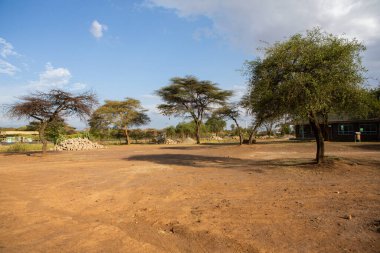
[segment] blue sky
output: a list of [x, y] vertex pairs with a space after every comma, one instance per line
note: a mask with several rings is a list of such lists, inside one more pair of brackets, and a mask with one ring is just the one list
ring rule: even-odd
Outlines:
[[[380, 31], [378, 14], [380, 10], [378, 1], [353, 1], [347, 0], [326, 2], [321, 0], [310, 1], [300, 4], [295, 1], [284, 1], [283, 6], [276, 1], [267, 2], [238, 0], [234, 1], [165, 0], [125, 1], [108, 0], [100, 1], [56, 0], [44, 1], [0, 0], [0, 104], [12, 103], [17, 97], [35, 89], [48, 89], [52, 87], [61, 87], [77, 93], [90, 88], [98, 94], [100, 101], [107, 99], [121, 99], [128, 97], [140, 99], [149, 112], [152, 119], [150, 126], [160, 128], [178, 122], [160, 115], [154, 109], [160, 100], [153, 96], [153, 92], [169, 82], [170, 77], [191, 75], [218, 83], [223, 89], [234, 89], [239, 97], [244, 91], [245, 81], [240, 72], [245, 60], [251, 60], [257, 56], [256, 48], [262, 46], [261, 40], [272, 42], [318, 25], [327, 31], [358, 38], [364, 42], [368, 48], [364, 61], [372, 81], [379, 76]], [[0, 116], [0, 126], [15, 126], [25, 124]], [[79, 128], [84, 128], [85, 124], [72, 119], [70, 123]]]

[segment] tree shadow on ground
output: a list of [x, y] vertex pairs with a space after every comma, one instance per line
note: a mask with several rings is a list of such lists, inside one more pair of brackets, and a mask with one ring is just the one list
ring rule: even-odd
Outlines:
[[380, 143], [376, 143], [366, 144], [359, 143], [350, 145], [349, 146], [356, 149], [358, 149], [371, 150], [376, 151], [380, 151]]
[[215, 156], [192, 155], [190, 154], [155, 154], [153, 155], [137, 155], [126, 158], [124, 160], [133, 161], [146, 161], [155, 163], [160, 164], [171, 165], [184, 166], [196, 168], [200, 168], [209, 167], [213, 168], [236, 169], [242, 169], [249, 170], [266, 167], [266, 169], [270, 169], [284, 167], [291, 167], [295, 166], [299, 167], [310, 168], [314, 167], [316, 165], [314, 160], [310, 159], [295, 158], [283, 159], [261, 160], [242, 159], [238, 158]]
[[[187, 145], [179, 146], [166, 146], [160, 147], [160, 149], [169, 150], [194, 150], [211, 149], [216, 148], [224, 146], [223, 144], [215, 145], [206, 144], [203, 144], [199, 145], [191, 145], [185, 146]], [[239, 146], [235, 144], [234, 146]]]
[[57, 155], [61, 153], [57, 151], [47, 151], [46, 155], [44, 155], [43, 156], [42, 151], [28, 151], [26, 152], [4, 152], [0, 153], [0, 157], [3, 156], [22, 156], [27, 155], [25, 156], [42, 157], [47, 157], [53, 155]]

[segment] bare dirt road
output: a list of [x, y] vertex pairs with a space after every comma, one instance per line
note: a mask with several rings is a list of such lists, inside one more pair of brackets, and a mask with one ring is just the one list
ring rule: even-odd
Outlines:
[[326, 151], [330, 162], [323, 166], [309, 164], [314, 156], [314, 143], [277, 143], [261, 143], [251, 146], [219, 145], [189, 145], [185, 146], [169, 145], [138, 145], [111, 147], [105, 150], [53, 153], [44, 158], [36, 154], [28, 156], [24, 154], [0, 154], [0, 252], [193, 252], [380, 252], [380, 143], [327, 143]]

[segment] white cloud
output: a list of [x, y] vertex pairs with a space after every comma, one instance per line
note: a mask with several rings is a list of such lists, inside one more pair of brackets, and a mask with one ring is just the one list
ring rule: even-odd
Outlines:
[[[317, 26], [328, 32], [340, 35], [344, 34], [350, 38], [354, 37], [364, 42], [369, 52], [365, 54], [364, 63], [372, 74], [376, 71], [375, 76], [380, 77], [380, 70], [374, 70], [380, 51], [380, 1], [376, 0], [289, 0], [285, 1], [271, 0], [264, 1], [258, 0], [206, 0], [146, 0], [145, 6], [166, 8], [175, 12], [179, 17], [193, 20], [198, 17], [207, 17], [211, 22], [210, 31], [203, 27], [194, 32], [194, 39], [207, 39], [208, 35], [217, 36], [227, 41], [232, 45], [253, 54], [257, 48], [264, 45], [259, 41], [265, 41], [271, 43], [281, 40], [293, 34], [298, 33]], [[368, 60], [372, 54], [377, 56], [375, 60]]]
[[47, 63], [45, 66], [45, 71], [39, 74], [39, 79], [36, 81], [32, 81], [29, 86], [37, 89], [54, 88], [62, 88], [69, 83], [70, 80], [72, 76], [69, 70], [65, 68], [54, 68], [51, 63]]
[[91, 34], [96, 38], [99, 39], [103, 36], [104, 31], [108, 30], [108, 27], [105, 25], [100, 23], [96, 20], [94, 20], [91, 25], [90, 30]]
[[351, 0], [312, 0], [300, 1], [296, 0], [280, 1], [274, 0], [262, 1], [256, 0], [252, 1], [240, 0], [228, 1], [230, 0], [211, 0], [207, 1], [199, 0], [149, 0], [154, 5], [175, 10], [180, 17], [189, 17], [204, 16], [210, 19], [213, 23], [213, 29], [221, 36], [225, 37], [231, 41], [239, 44], [243, 43], [252, 49], [256, 48], [255, 44], [260, 40], [267, 40], [271, 41], [280, 39], [291, 34], [308, 29], [314, 26], [320, 26], [330, 32], [341, 34], [345, 33], [363, 40], [369, 42], [380, 39], [380, 2], [368, 0], [367, 1]]
[[54, 88], [70, 90], [71, 91], [77, 91], [85, 89], [87, 86], [86, 84], [78, 82], [74, 83], [70, 83], [72, 76], [70, 72], [67, 68], [60, 67], [56, 68], [50, 63], [45, 64], [45, 70], [39, 74], [39, 79], [35, 81], [31, 81], [27, 87], [31, 89], [46, 90]]
[[13, 45], [5, 40], [5, 39], [0, 37], [0, 54], [3, 58], [7, 58], [7, 56], [16, 55], [18, 55], [19, 54], [15, 51], [14, 50]]
[[1, 59], [0, 60], [0, 74], [4, 74], [12, 76], [17, 72], [20, 71], [17, 67], [13, 65], [8, 62]]
[[[8, 84], [0, 85], [0, 121], [2, 126], [16, 126], [25, 125], [27, 121], [14, 121], [14, 119], [8, 119], [4, 114], [1, 109], [3, 105], [10, 104], [16, 101], [21, 96], [28, 94], [37, 90], [44, 91], [55, 88], [62, 89], [72, 92], [80, 92], [86, 88], [87, 88], [87, 85], [83, 83], [77, 82], [74, 83], [70, 82], [72, 76], [70, 72], [67, 68], [61, 68], [63, 67], [56, 68], [50, 63], [45, 64], [45, 70], [39, 74], [38, 80], [31, 81], [27, 84], [23, 84], [13, 85]], [[77, 124], [75, 123], [74, 127], [84, 128], [83, 122], [82, 124]], [[2, 61], [0, 58], [0, 74], [1, 72], [1, 65]], [[75, 122], [70, 118], [70, 123]]]
[[11, 43], [7, 42], [5, 39], [0, 37], [0, 57], [4, 59], [0, 59], [0, 74], [5, 74], [11, 76], [15, 75], [15, 73], [21, 70], [6, 60], [9, 56], [18, 56], [18, 54], [14, 49]]

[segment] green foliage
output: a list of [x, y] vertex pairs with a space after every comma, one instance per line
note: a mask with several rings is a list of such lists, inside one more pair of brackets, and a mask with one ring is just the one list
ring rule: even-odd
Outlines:
[[6, 152], [24, 152], [28, 151], [28, 147], [27, 145], [29, 144], [20, 143], [16, 143], [11, 145], [7, 148]]
[[200, 142], [200, 135], [201, 127], [204, 117], [211, 113], [213, 109], [213, 106], [219, 105], [223, 105], [228, 98], [232, 95], [232, 91], [225, 91], [218, 88], [216, 84], [209, 81], [201, 81], [192, 76], [188, 76], [184, 78], [175, 77], [171, 79], [171, 83], [157, 91], [156, 94], [160, 96], [165, 103], [158, 106], [158, 108], [163, 115], [171, 116], [172, 115], [192, 118], [194, 123], [194, 129], [198, 145]]
[[229, 103], [231, 104], [227, 104], [221, 107], [215, 111], [215, 114], [218, 115], [223, 118], [228, 118], [234, 121], [234, 122], [236, 126], [236, 132], [239, 137], [239, 140], [240, 146], [243, 142], [243, 134], [244, 134], [239, 124], [238, 119], [240, 115], [240, 108], [239, 104], [233, 103]]
[[31, 121], [25, 128], [25, 130], [30, 131], [38, 131], [40, 126], [40, 122], [35, 121]]
[[343, 112], [352, 114], [359, 113], [357, 105], [363, 103], [363, 90], [362, 85], [364, 78], [362, 73], [366, 70], [362, 67], [360, 53], [366, 48], [356, 40], [350, 40], [325, 33], [316, 28], [303, 35], [298, 33], [284, 42], [278, 42], [264, 49], [265, 55], [263, 59], [258, 59], [247, 64], [247, 71], [249, 78], [249, 92], [243, 99], [242, 104], [255, 114], [260, 120], [275, 119], [287, 115], [297, 118], [309, 119], [317, 142], [317, 162], [323, 161], [324, 153], [323, 136], [319, 125], [327, 122], [328, 114], [332, 112], [339, 113]]
[[224, 91], [217, 87], [217, 84], [213, 83], [210, 81], [201, 81], [192, 76], [188, 76], [183, 78], [176, 77], [171, 79], [171, 84], [162, 88], [155, 93], [164, 100], [165, 104], [158, 105], [158, 109], [165, 115], [186, 116], [190, 116], [195, 120], [199, 120], [203, 119], [204, 114], [212, 110], [211, 106], [217, 104], [222, 104], [232, 95], [232, 91]]
[[177, 135], [181, 137], [181, 138], [190, 137], [194, 137], [195, 135], [195, 124], [192, 122], [181, 122], [176, 125], [176, 131]]
[[216, 134], [217, 135], [222, 131], [223, 131], [226, 126], [226, 122], [221, 118], [216, 116], [217, 115], [214, 115], [208, 119], [205, 124], [205, 127], [206, 125], [208, 131]]
[[65, 140], [66, 139], [81, 138], [85, 138], [90, 140], [95, 138], [94, 137], [89, 131], [80, 131], [82, 132], [78, 132], [73, 134], [68, 135], [64, 135], [63, 137], [58, 143], [61, 141]]
[[58, 140], [61, 140], [65, 138], [66, 131], [65, 130], [65, 124], [63, 120], [61, 119], [56, 119], [49, 123], [48, 124], [45, 131], [45, 135], [46, 139], [56, 144], [58, 143]]
[[136, 141], [134, 142], [137, 143], [139, 139], [140, 140], [143, 140], [144, 142], [148, 141], [149, 142], [153, 141], [158, 135], [159, 133], [159, 131], [155, 129], [144, 129], [146, 130], [138, 129], [131, 129], [133, 130], [129, 130], [129, 136]]
[[90, 132], [96, 136], [100, 136], [103, 137], [110, 134], [109, 128], [112, 128], [120, 130], [124, 130], [124, 133], [128, 144], [128, 128], [134, 126], [138, 126], [146, 124], [150, 122], [150, 119], [146, 113], [147, 110], [143, 109], [139, 100], [134, 99], [130, 98], [126, 98], [125, 100], [121, 101], [116, 101], [106, 100], [104, 105], [100, 106], [92, 115], [89, 124], [91, 128]]
[[303, 117], [307, 117], [311, 112], [318, 115], [322, 115], [332, 111], [346, 111], [350, 109], [355, 110], [354, 104], [359, 97], [364, 69], [361, 64], [360, 54], [365, 48], [357, 40], [352, 41], [321, 32], [318, 28], [307, 32], [306, 37], [298, 33], [285, 42], [278, 42], [271, 46], [265, 48], [265, 58], [256, 60], [248, 63], [248, 71], [250, 75], [250, 93], [244, 98], [251, 110], [266, 118], [281, 116], [287, 114]]
[[131, 138], [135, 140], [136, 144], [137, 142], [137, 141], [144, 138], [145, 136], [145, 132], [143, 130], [139, 129], [133, 129], [132, 131], [131, 129], [129, 134]]
[[[44, 132], [45, 138], [49, 141], [55, 143], [53, 144], [57, 144], [65, 139], [67, 135], [72, 135], [76, 133], [76, 132], [75, 128], [67, 124], [62, 118], [58, 117], [52, 120], [53, 121], [48, 122], [46, 128]], [[29, 131], [39, 131], [39, 129], [41, 125], [41, 123], [36, 121], [31, 121], [27, 126], [23, 127], [24, 130]]]
[[289, 135], [291, 133], [291, 129], [289, 125], [290, 124], [281, 124], [280, 127], [280, 134], [283, 135]]
[[165, 127], [164, 131], [167, 137], [172, 138], [176, 137], [176, 127], [172, 126], [170, 126], [166, 128]]
[[[9, 146], [0, 146], [0, 152], [7, 152], [12, 153], [21, 152], [40, 151], [42, 150], [42, 145], [40, 144], [32, 144], [20, 143], [16, 143]], [[52, 145], [48, 143], [48, 147], [52, 147]]]
[[378, 87], [368, 90], [364, 96], [365, 96], [366, 105], [368, 109], [367, 110], [368, 114], [367, 115], [368, 118], [380, 118], [380, 84]]
[[150, 122], [150, 120], [146, 113], [147, 110], [143, 109], [139, 100], [134, 99], [130, 98], [126, 98], [126, 99], [122, 101], [118, 101], [106, 100], [104, 105], [100, 107], [93, 113], [89, 123], [92, 128], [103, 128], [114, 127], [119, 129], [123, 129], [125, 127], [137, 126], [146, 124]]

